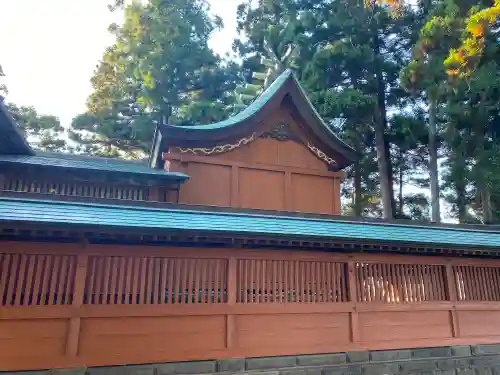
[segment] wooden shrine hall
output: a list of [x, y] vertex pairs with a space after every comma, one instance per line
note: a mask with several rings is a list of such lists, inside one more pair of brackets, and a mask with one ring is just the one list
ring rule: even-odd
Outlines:
[[[414, 361], [422, 351], [452, 356], [459, 352], [468, 361], [469, 356], [495, 353], [500, 343], [500, 231], [488, 226], [441, 225], [363, 219], [340, 216], [340, 187], [344, 168], [355, 162], [355, 152], [332, 133], [312, 105], [292, 72], [288, 70], [240, 114], [219, 123], [184, 127], [161, 125], [157, 128], [149, 161], [131, 161], [39, 152], [30, 147], [5, 108], [0, 102], [0, 371], [61, 369], [154, 368], [150, 374], [183, 374], [248, 371], [256, 369], [330, 365], [358, 358], [351, 353], [372, 353], [362, 357], [369, 364], [381, 353], [411, 353], [384, 358]], [[359, 374], [350, 368], [342, 373]]]

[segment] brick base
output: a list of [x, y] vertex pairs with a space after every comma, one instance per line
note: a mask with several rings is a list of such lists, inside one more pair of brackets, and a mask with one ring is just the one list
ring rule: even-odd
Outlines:
[[76, 369], [53, 370], [22, 372], [0, 372], [0, 375], [157, 375], [400, 375], [408, 375], [412, 374], [429, 375], [500, 375], [500, 344], [391, 350], [290, 356], [250, 358], [220, 360], [121, 366], [99, 367]]

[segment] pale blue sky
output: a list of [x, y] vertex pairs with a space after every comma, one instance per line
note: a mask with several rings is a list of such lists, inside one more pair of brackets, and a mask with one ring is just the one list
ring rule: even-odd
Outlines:
[[[107, 8], [108, 0], [16, 0], [2, 2], [2, 11], [0, 15], [0, 34], [2, 38], [0, 52], [0, 62], [6, 75], [2, 81], [8, 86], [9, 92], [6, 100], [21, 105], [33, 105], [40, 113], [57, 115], [66, 126], [76, 114], [85, 111], [85, 101], [92, 89], [89, 80], [105, 48], [113, 43], [113, 38], [107, 31], [108, 25], [113, 22], [120, 22], [120, 14], [110, 13]], [[219, 53], [224, 53], [230, 50], [236, 27], [236, 9], [241, 0], [209, 0], [212, 6], [212, 11], [223, 18], [226, 29], [214, 35], [210, 45]]]

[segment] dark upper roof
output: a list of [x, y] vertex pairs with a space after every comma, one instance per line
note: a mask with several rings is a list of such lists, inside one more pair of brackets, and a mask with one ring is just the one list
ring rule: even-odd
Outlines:
[[3, 99], [0, 95], [0, 154], [10, 154], [29, 155], [33, 155], [34, 152], [26, 140], [24, 136], [15, 123], [15, 121], [3, 103]]
[[153, 169], [148, 166], [147, 161], [133, 161], [71, 154], [38, 152], [34, 155], [5, 155], [0, 154], [0, 168], [5, 169], [13, 169], [28, 168], [60, 170], [77, 172], [88, 171], [94, 173], [104, 173], [107, 175], [124, 175], [128, 178], [132, 177], [146, 179], [150, 181], [158, 181], [183, 182], [188, 179], [187, 175], [177, 172], [168, 172], [158, 169]]
[[157, 181], [181, 183], [188, 179], [186, 174], [174, 172], [167, 172], [163, 170], [150, 168], [147, 161], [132, 161], [61, 153], [35, 152], [28, 143], [4, 104], [0, 95], [0, 169], [5, 170], [10, 170], [28, 169], [36, 171], [49, 169], [79, 173], [86, 171], [96, 174], [119, 175], [129, 178], [139, 178], [143, 181], [153, 182]]
[[[248, 125], [252, 120], [255, 124], [261, 115], [279, 107], [283, 100], [288, 100], [304, 120], [304, 124], [308, 126], [317, 139], [324, 143], [335, 155], [340, 169], [355, 162], [355, 153], [353, 149], [337, 137], [331, 129], [323, 120], [310, 101], [301, 85], [295, 76], [292, 70], [288, 69], [279, 76], [259, 97], [240, 113], [226, 120], [213, 124], [189, 126], [160, 125], [160, 136], [156, 136], [156, 142], [153, 148], [164, 148], [169, 145], [204, 143], [214, 145], [230, 137], [248, 135]], [[328, 153], [329, 150], [322, 150]]]
[[16, 224], [35, 224], [41, 227], [60, 225], [75, 228], [99, 227], [103, 231], [121, 229], [127, 232], [140, 231], [144, 233], [177, 233], [181, 231], [197, 233], [263, 235], [274, 238], [300, 238], [310, 241], [320, 241], [325, 238], [361, 242], [374, 242], [407, 245], [428, 245], [437, 246], [497, 250], [500, 246], [500, 232], [486, 226], [467, 227], [457, 226], [390, 223], [382, 221], [358, 221], [348, 218], [333, 218], [326, 215], [319, 217], [264, 213], [260, 212], [210, 211], [209, 207], [188, 209], [165, 204], [162, 208], [147, 206], [117, 205], [14, 198], [0, 196], [0, 222]]

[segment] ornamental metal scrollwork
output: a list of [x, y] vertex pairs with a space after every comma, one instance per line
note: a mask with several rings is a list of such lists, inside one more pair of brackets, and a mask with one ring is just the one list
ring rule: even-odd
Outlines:
[[257, 135], [255, 132], [249, 137], [240, 139], [237, 143], [233, 144], [229, 144], [216, 146], [212, 148], [178, 148], [181, 153], [186, 153], [190, 152], [196, 155], [201, 154], [207, 155], [223, 153], [228, 152], [247, 144], [251, 142], [256, 139]]
[[308, 143], [308, 148], [319, 158], [325, 162], [330, 165], [335, 166], [337, 165], [337, 162], [335, 160], [328, 156], [322, 151], [313, 145], [309, 142]]
[[284, 123], [279, 123], [269, 131], [261, 134], [260, 137], [264, 139], [269, 138], [275, 139], [279, 141], [282, 141], [295, 140], [295, 137], [293, 137], [292, 133], [288, 124]]

